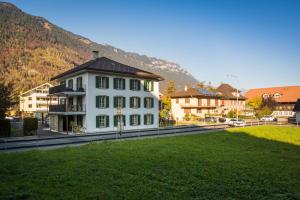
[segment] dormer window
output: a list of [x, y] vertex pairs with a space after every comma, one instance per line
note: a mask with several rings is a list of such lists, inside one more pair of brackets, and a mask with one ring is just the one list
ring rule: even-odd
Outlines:
[[269, 94], [265, 94], [267, 93], [263, 94], [262, 98], [263, 97], [265, 99], [269, 98]]
[[280, 93], [276, 93], [273, 95], [275, 99], [282, 97], [281, 96], [281, 94]]

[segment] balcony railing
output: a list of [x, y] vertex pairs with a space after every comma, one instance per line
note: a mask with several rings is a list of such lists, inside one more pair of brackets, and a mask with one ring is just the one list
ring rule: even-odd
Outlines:
[[49, 112], [85, 112], [85, 105], [79, 105], [81, 104], [75, 105], [68, 105], [64, 104], [61, 104], [57, 105], [49, 105]]
[[83, 87], [76, 89], [69, 88], [64, 85], [59, 85], [49, 88], [49, 94], [63, 93], [66, 92], [83, 92], [85, 91], [84, 87]]

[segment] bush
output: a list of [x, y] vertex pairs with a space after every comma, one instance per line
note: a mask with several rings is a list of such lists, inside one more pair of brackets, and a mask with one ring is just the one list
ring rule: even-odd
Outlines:
[[23, 135], [26, 136], [35, 135], [36, 133], [37, 128], [38, 130], [38, 119], [36, 118], [24, 118], [23, 121]]
[[191, 119], [191, 115], [187, 113], [186, 113], [183, 118], [185, 121], [190, 121]]
[[11, 134], [11, 127], [10, 120], [7, 120], [4, 119], [0, 120], [0, 137], [9, 137]]

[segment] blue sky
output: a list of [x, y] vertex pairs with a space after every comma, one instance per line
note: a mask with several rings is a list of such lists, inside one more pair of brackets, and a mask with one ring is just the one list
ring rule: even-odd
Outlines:
[[222, 82], [226, 82], [236, 85], [236, 81], [225, 76], [231, 74], [238, 76], [239, 87], [247, 89], [255, 87], [265, 87], [285, 85], [300, 85], [300, 0], [190, 0], [186, 1], [168, 0], [133, 0], [127, 1], [123, 0], [87, 0], [83, 1], [59, 0], [10, 0], [17, 6], [24, 11], [33, 15], [43, 16], [51, 22], [65, 29], [88, 38], [96, 42], [109, 44], [124, 50], [164, 59], [178, 63], [192, 74], [200, 81], [211, 81], [215, 86]]

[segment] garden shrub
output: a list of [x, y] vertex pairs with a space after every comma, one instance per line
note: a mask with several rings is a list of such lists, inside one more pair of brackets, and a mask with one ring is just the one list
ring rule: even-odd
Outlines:
[[23, 135], [26, 136], [35, 135], [38, 128], [38, 119], [36, 118], [24, 118], [23, 121]]
[[11, 134], [11, 127], [10, 120], [2, 119], [0, 121], [0, 137], [9, 137]]

